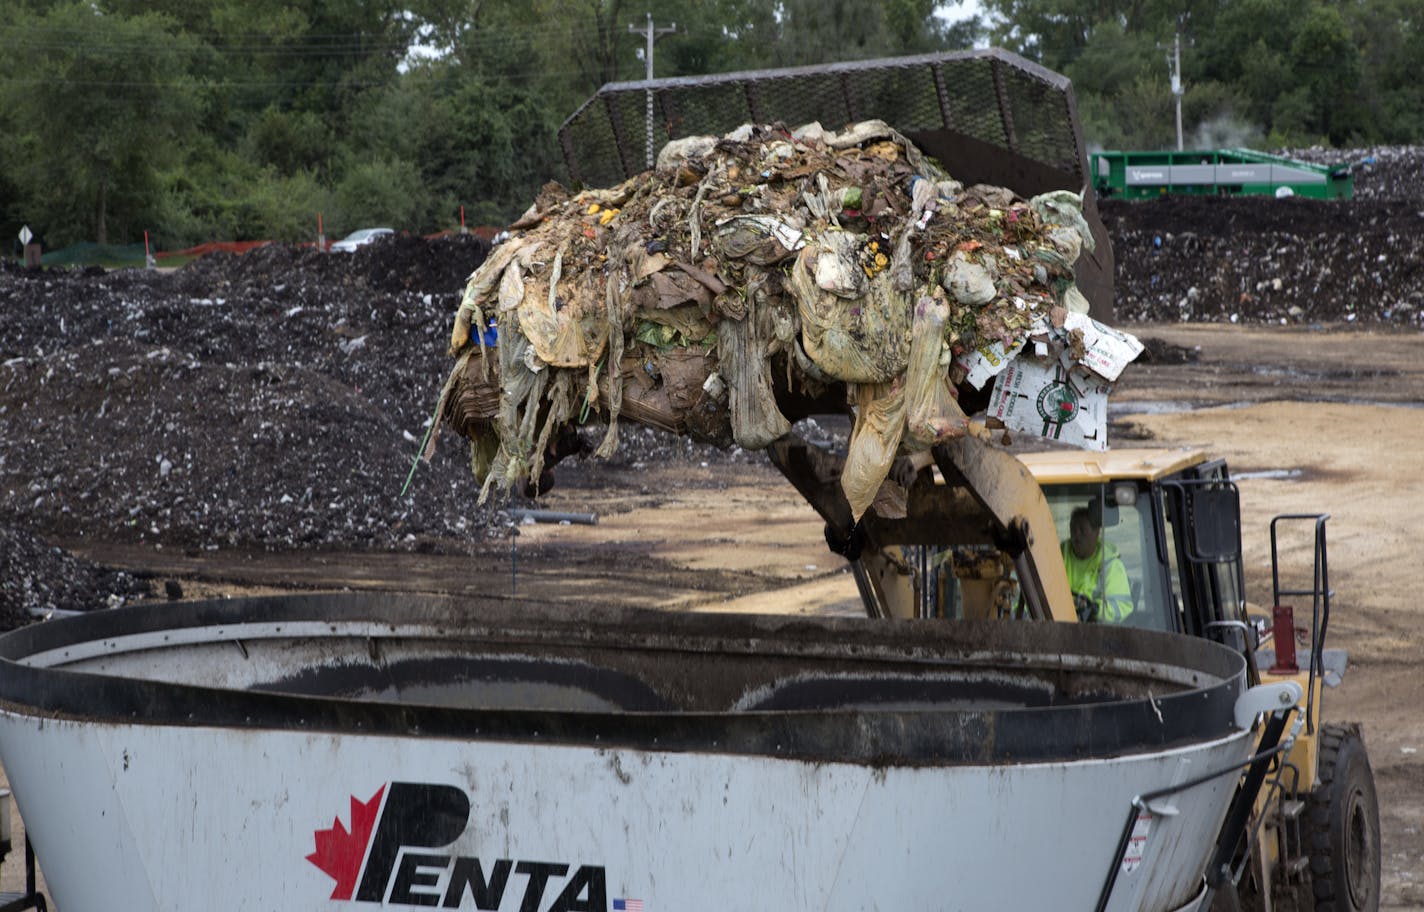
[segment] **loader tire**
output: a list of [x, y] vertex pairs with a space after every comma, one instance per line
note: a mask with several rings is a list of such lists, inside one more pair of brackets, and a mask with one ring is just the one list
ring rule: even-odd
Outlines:
[[1375, 783], [1358, 724], [1322, 724], [1319, 730], [1319, 786], [1310, 794], [1304, 838], [1309, 857], [1316, 912], [1378, 912], [1381, 876], [1380, 829]]

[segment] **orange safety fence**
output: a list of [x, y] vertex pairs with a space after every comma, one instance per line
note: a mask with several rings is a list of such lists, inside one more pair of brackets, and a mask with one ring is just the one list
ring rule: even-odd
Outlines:
[[258, 240], [254, 241], [220, 241], [203, 243], [186, 249], [174, 251], [158, 251], [154, 253], [155, 258], [160, 260], [172, 257], [200, 257], [210, 253], [223, 252], [242, 254], [258, 247], [264, 246], [272, 242], [267, 240]]

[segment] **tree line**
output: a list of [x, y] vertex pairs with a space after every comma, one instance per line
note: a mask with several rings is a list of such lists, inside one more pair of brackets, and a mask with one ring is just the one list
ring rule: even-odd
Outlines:
[[1183, 117], [1189, 146], [1411, 143], [1424, 131], [1417, 63], [1424, 55], [1424, 0], [980, 0], [980, 15], [963, 19], [954, 0], [542, 0], [223, 0], [5, 0], [0, 3], [0, 230], [32, 225], [52, 248], [77, 241], [132, 243], [149, 230], [169, 250], [205, 240], [311, 239], [321, 212], [328, 236], [375, 223], [424, 232], [468, 224], [505, 224], [525, 208], [542, 183], [563, 173], [555, 134], [561, 122], [605, 82], [644, 78], [645, 22], [676, 29], [655, 44], [656, 76], [693, 75], [998, 45], [1072, 77], [1088, 142], [1109, 148], [1165, 148], [1175, 144], [1175, 103], [1166, 56], [1174, 40], [1180, 42]]

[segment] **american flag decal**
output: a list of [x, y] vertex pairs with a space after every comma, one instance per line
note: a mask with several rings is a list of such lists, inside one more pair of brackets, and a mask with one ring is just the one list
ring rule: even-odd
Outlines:
[[644, 907], [642, 899], [624, 898], [615, 898], [613, 901], [613, 908], [614, 912], [643, 912]]

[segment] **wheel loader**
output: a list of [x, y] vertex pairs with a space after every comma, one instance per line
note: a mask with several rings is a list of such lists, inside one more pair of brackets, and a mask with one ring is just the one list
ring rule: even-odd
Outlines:
[[[1379, 908], [1380, 832], [1374, 778], [1358, 725], [1322, 721], [1323, 684], [1337, 683], [1344, 666], [1344, 652], [1324, 648], [1331, 610], [1325, 514], [1287, 514], [1271, 520], [1272, 599], [1269, 613], [1245, 601], [1238, 491], [1225, 463], [1199, 451], [1126, 449], [1103, 452], [1057, 449], [1014, 455], [973, 436], [937, 448], [929, 459], [902, 460], [889, 483], [891, 508], [871, 512], [854, 523], [839, 487], [841, 456], [796, 438], [782, 439], [770, 449], [771, 460], [826, 521], [827, 544], [848, 559], [868, 613], [885, 618], [1037, 620], [1100, 623], [1090, 599], [1073, 592], [1064, 566], [1075, 512], [1090, 515], [1130, 585], [1130, 612], [1111, 623], [1215, 640], [1243, 652], [1253, 684], [1292, 681], [1300, 685], [1303, 724], [1289, 751], [1272, 764], [1264, 787], [1252, 802], [1240, 842], [1222, 848], [1216, 876], [1217, 908], [1367, 910]], [[1280, 550], [1304, 542], [1313, 559], [1300, 585], [1282, 584]]]
[[[888, 618], [1101, 622], [1090, 594], [1074, 593], [1066, 568], [1074, 512], [1088, 514], [1119, 562], [1130, 607], [1111, 622], [1222, 642], [1246, 656], [1252, 683], [1292, 681], [1299, 685], [1298, 732], [1275, 750], [1263, 734], [1261, 759], [1245, 775], [1207, 877], [1212, 908], [1372, 910], [1380, 904], [1379, 814], [1371, 769], [1358, 725], [1322, 721], [1322, 685], [1338, 680], [1344, 654], [1323, 648], [1331, 614], [1325, 515], [1285, 515], [1270, 522], [1273, 591], [1269, 610], [1251, 609], [1245, 600], [1238, 493], [1224, 462], [1194, 451], [1056, 451], [1016, 454], [989, 443], [995, 431], [982, 427], [916, 458], [898, 460], [873, 509], [856, 521], [838, 483], [844, 457], [790, 435], [770, 446], [771, 460], [825, 520], [827, 544], [849, 560], [868, 614]], [[645, 149], [680, 136], [721, 133], [743, 122], [839, 123], [872, 117], [885, 120], [962, 181], [999, 184], [1024, 196], [1054, 190], [1085, 190], [1083, 213], [1098, 243], [1077, 262], [1076, 278], [1097, 320], [1111, 320], [1113, 256], [1089, 189], [1092, 184], [1070, 81], [1012, 53], [990, 50], [608, 85], [566, 121], [559, 135], [572, 180], [607, 185], [646, 168]], [[1277, 541], [1305, 538], [1313, 556], [1306, 583], [1282, 587]], [[832, 395], [822, 403], [777, 402], [788, 418], [844, 409], [844, 399]]]

